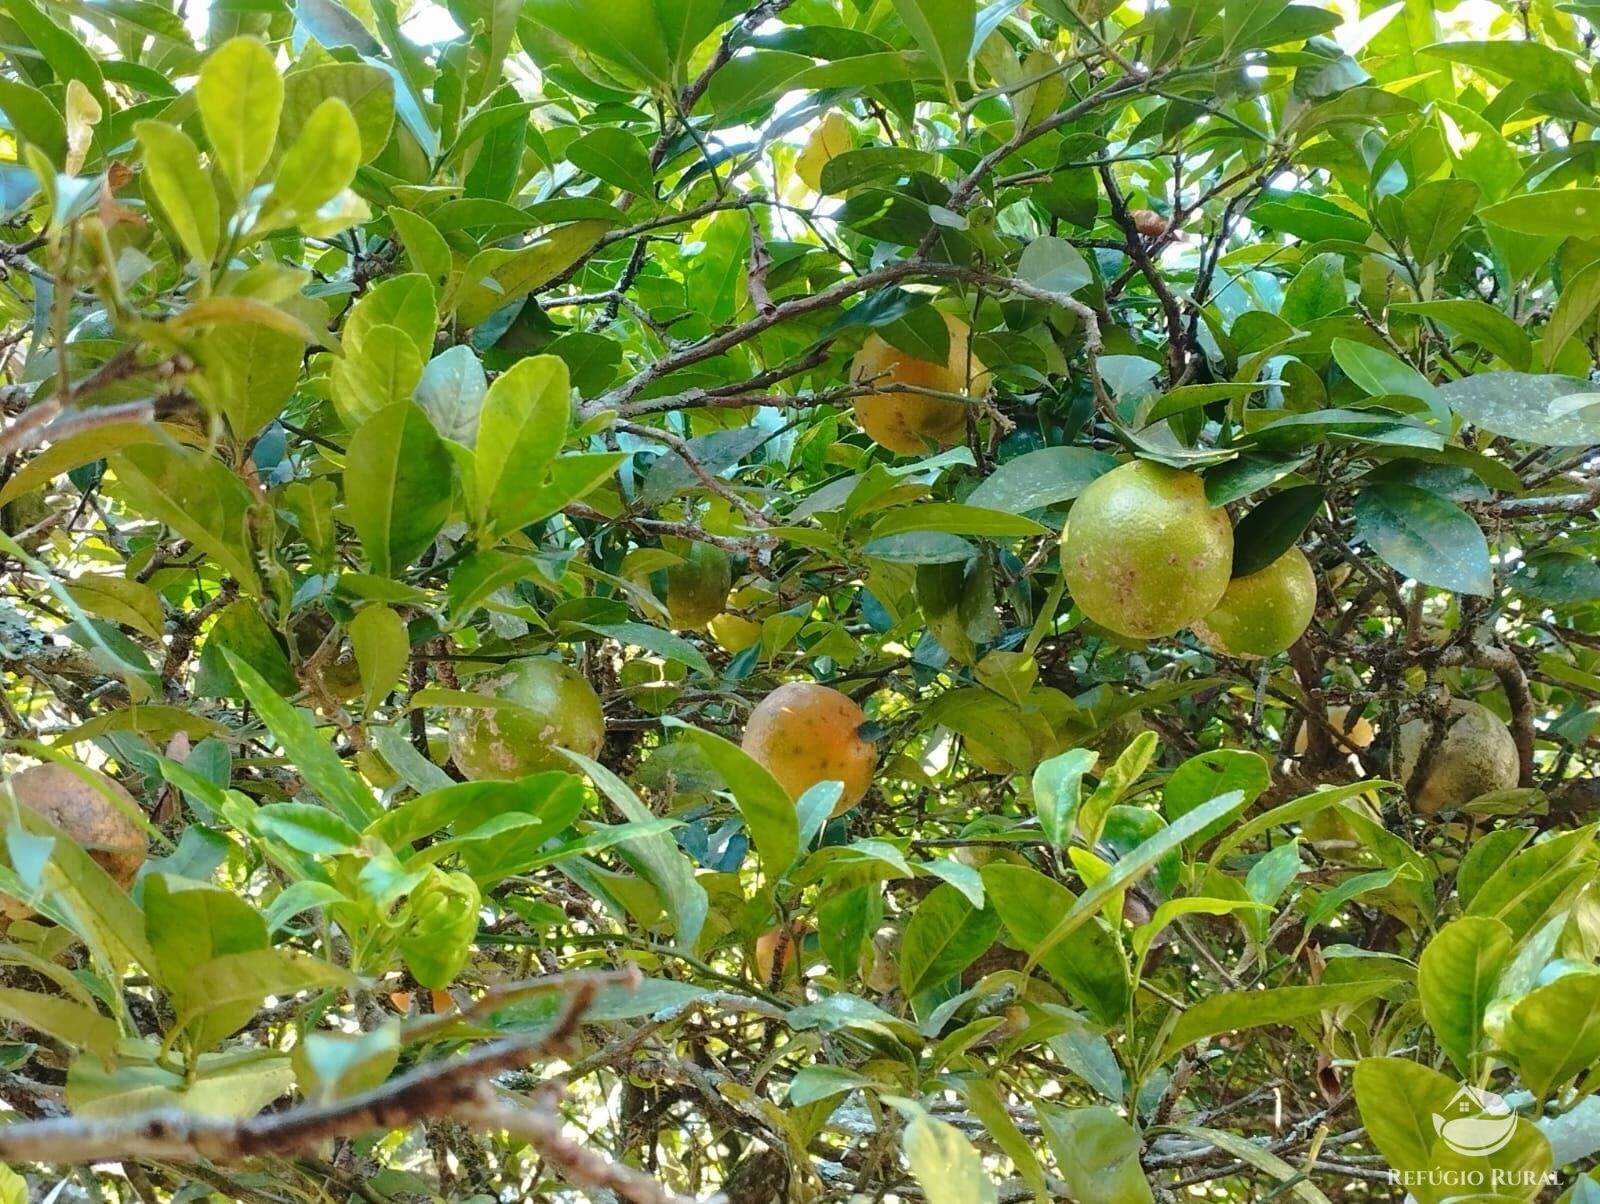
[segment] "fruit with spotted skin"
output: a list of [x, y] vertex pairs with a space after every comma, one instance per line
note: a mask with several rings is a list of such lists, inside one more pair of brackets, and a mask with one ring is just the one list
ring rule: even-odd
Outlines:
[[1230, 581], [1234, 537], [1226, 512], [1206, 502], [1203, 479], [1194, 474], [1149, 461], [1135, 459], [1094, 480], [1074, 502], [1063, 538], [1062, 567], [1073, 600], [1090, 620], [1119, 635], [1144, 639], [1168, 636], [1204, 617], [1221, 601]]
[[[887, 386], [904, 386], [960, 396], [980, 396], [987, 390], [988, 374], [983, 364], [969, 352], [969, 327], [957, 317], [942, 314], [949, 334], [949, 349], [945, 363], [920, 359], [894, 346], [876, 334], [869, 335], [851, 363], [850, 376], [853, 382]], [[913, 392], [883, 391], [860, 396], [854, 402], [855, 417], [865, 433], [878, 445], [901, 454], [925, 454], [931, 447], [945, 450], [965, 438], [968, 406], [960, 401]]]
[[1196, 634], [1210, 647], [1229, 656], [1247, 659], [1269, 657], [1286, 650], [1301, 637], [1314, 615], [1317, 597], [1316, 578], [1309, 562], [1300, 548], [1292, 547], [1279, 558], [1257, 572], [1231, 579], [1219, 604], [1193, 626]]
[[[131, 886], [145, 858], [145, 832], [136, 819], [138, 804], [120, 784], [105, 775], [90, 772], [94, 785], [84, 780], [73, 768], [49, 762], [10, 775], [0, 789], [0, 827], [10, 822], [10, 808], [2, 797], [7, 790], [19, 804], [45, 819], [85, 850], [124, 891]], [[0, 894], [0, 914], [15, 921], [37, 914], [26, 902]]]
[[715, 545], [692, 541], [683, 552], [681, 561], [666, 569], [666, 603], [671, 624], [674, 628], [693, 629], [704, 627], [721, 613], [728, 596], [732, 579], [729, 554]]
[[859, 803], [870, 787], [877, 761], [877, 748], [858, 734], [867, 717], [856, 703], [836, 689], [813, 683], [790, 682], [780, 686], [761, 701], [751, 713], [742, 741], [743, 751], [766, 768], [794, 800], [819, 781], [842, 781], [844, 790], [832, 813], [835, 817]]
[[[1428, 766], [1425, 779], [1417, 788], [1411, 800], [1417, 812], [1430, 815], [1444, 808], [1460, 806], [1485, 793], [1515, 788], [1519, 779], [1520, 761], [1516, 743], [1506, 724], [1481, 704], [1459, 699], [1450, 703], [1446, 731]], [[1400, 783], [1409, 784], [1432, 726], [1429, 720], [1419, 717], [1402, 724], [1399, 735]]]
[[558, 750], [566, 749], [592, 757], [599, 755], [606, 728], [600, 700], [588, 682], [572, 668], [554, 660], [532, 657], [515, 661], [472, 682], [474, 691], [508, 705], [461, 710], [452, 721], [448, 740], [452, 759], [464, 775], [473, 780], [510, 780], [549, 770], [572, 770], [573, 764]]

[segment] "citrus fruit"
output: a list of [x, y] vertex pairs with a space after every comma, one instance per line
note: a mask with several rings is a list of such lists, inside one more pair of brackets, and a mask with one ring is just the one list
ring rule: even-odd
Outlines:
[[[1354, 749], [1363, 749], [1370, 745], [1374, 737], [1374, 728], [1364, 716], [1360, 716], [1347, 728], [1350, 707], [1336, 706], [1328, 709], [1327, 716], [1329, 725], [1339, 734], [1338, 738], [1331, 737], [1336, 753], [1347, 753]], [[1298, 756], [1305, 754], [1309, 744], [1309, 721], [1301, 723], [1293, 745], [1293, 755]]]
[[545, 658], [527, 658], [513, 662], [472, 682], [474, 691], [510, 705], [504, 707], [463, 710], [453, 718], [449, 735], [450, 753], [456, 765], [470, 780], [513, 779], [544, 771], [573, 769], [572, 763], [557, 750], [566, 749], [592, 757], [597, 756], [604, 741], [605, 725], [600, 699], [582, 675], [563, 663]]
[[[1417, 811], [1428, 815], [1447, 807], [1456, 807], [1486, 793], [1513, 788], [1519, 781], [1520, 762], [1516, 744], [1506, 724], [1484, 706], [1462, 699], [1450, 703], [1446, 731], [1430, 763], [1425, 780], [1418, 787], [1411, 800]], [[1399, 735], [1400, 783], [1409, 783], [1431, 726], [1428, 719], [1419, 717], [1402, 724]]]
[[781, 980], [791, 978], [796, 966], [796, 953], [811, 929], [803, 920], [795, 919], [791, 923], [787, 934], [780, 928], [775, 928], [758, 937], [754, 946], [754, 963], [758, 981], [764, 985], [772, 983], [775, 964]]
[[1062, 570], [1073, 599], [1088, 618], [1108, 630], [1128, 637], [1149, 638], [1170, 635], [1208, 614], [1223, 597], [1230, 580], [1233, 545], [1232, 530], [1225, 512], [1207, 503], [1202, 479], [1194, 474], [1149, 461], [1135, 460], [1095, 479], [1074, 502], [1063, 537]]
[[829, 112], [813, 131], [797, 157], [795, 164], [796, 173], [811, 191], [820, 193], [822, 172], [827, 163], [853, 146], [853, 133], [849, 122], [842, 113]]
[[876, 745], [857, 734], [867, 718], [859, 706], [839, 691], [820, 684], [793, 682], [780, 685], [753, 709], [742, 740], [743, 751], [766, 768], [794, 800], [819, 781], [842, 781], [844, 790], [832, 814], [838, 815], [859, 803], [869, 789], [877, 759]]
[[1304, 632], [1314, 614], [1316, 603], [1316, 580], [1309, 562], [1299, 548], [1292, 547], [1266, 568], [1230, 581], [1219, 604], [1193, 626], [1196, 633], [1212, 649], [1234, 657], [1251, 658], [1273, 656], [1291, 646]]
[[[93, 772], [94, 786], [84, 780], [71, 767], [49, 762], [10, 775], [4, 783], [19, 804], [47, 820], [86, 851], [124, 891], [131, 886], [145, 858], [145, 834], [137, 820], [138, 804], [120, 784], [104, 775]], [[0, 913], [11, 919], [23, 919], [35, 914], [34, 909], [21, 901], [0, 894]], [[0, 801], [0, 826], [9, 821], [9, 807]]]
[[682, 554], [682, 560], [666, 569], [666, 601], [670, 623], [677, 628], [700, 628], [720, 614], [727, 599], [731, 583], [731, 568], [728, 553], [712, 544], [692, 541]]
[[[869, 335], [851, 363], [850, 376], [854, 382], [911, 387], [964, 396], [986, 392], [988, 371], [968, 349], [969, 327], [959, 319], [942, 313], [949, 335], [949, 350], [945, 363], [915, 358], [875, 334]], [[959, 401], [912, 392], [888, 391], [859, 396], [854, 403], [855, 417], [865, 433], [880, 446], [902, 454], [922, 454], [931, 446], [942, 449], [957, 445], [965, 436], [968, 405]]]

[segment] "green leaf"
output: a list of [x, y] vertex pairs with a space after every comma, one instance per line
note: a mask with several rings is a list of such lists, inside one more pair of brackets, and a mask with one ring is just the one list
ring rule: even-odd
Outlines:
[[347, 515], [375, 572], [387, 576], [397, 573], [430, 545], [448, 517], [451, 509], [453, 460], [431, 423], [416, 404], [405, 400], [378, 412], [359, 427], [348, 443], [345, 477]]
[[1053, 916], [1073, 914], [1088, 896], [1075, 897], [1068, 888], [1029, 867], [992, 861], [981, 870], [987, 899], [999, 915], [1014, 946], [1026, 952], [1097, 1019], [1109, 1025], [1123, 1020], [1130, 987], [1126, 960], [1117, 938], [1097, 919], [1098, 907], [1085, 910], [1084, 918], [1066, 936], [1047, 945]]
[[140, 121], [133, 128], [143, 148], [145, 175], [154, 194], [185, 251], [203, 268], [210, 265], [216, 254], [220, 218], [216, 192], [201, 167], [199, 152], [192, 140], [178, 127], [157, 121]]
[[389, 140], [395, 113], [395, 77], [382, 67], [366, 62], [321, 62], [308, 67], [297, 66], [284, 78], [284, 96], [279, 131], [285, 135], [300, 131], [314, 111], [330, 97], [341, 100], [354, 116], [360, 135], [360, 162], [365, 163], [377, 157]]
[[555, 278], [585, 256], [613, 224], [608, 221], [591, 220], [574, 222], [550, 231], [520, 251], [494, 247], [481, 251], [470, 260], [464, 269], [455, 302], [457, 315], [464, 326], [475, 326], [497, 310]]
[[1413, 256], [1420, 265], [1428, 265], [1444, 257], [1455, 243], [1475, 211], [1481, 195], [1478, 185], [1466, 179], [1439, 179], [1420, 183], [1405, 195], [1402, 204], [1402, 219]]
[[909, 999], [958, 975], [992, 944], [1000, 929], [1000, 916], [991, 909], [978, 910], [958, 888], [945, 884], [936, 888], [917, 906], [905, 928], [900, 949], [900, 983], [903, 994]]
[[350, 185], [360, 161], [362, 152], [360, 132], [353, 114], [343, 100], [331, 96], [314, 110], [278, 166], [274, 184], [257, 225], [262, 230], [290, 224], [306, 219]]
[[1336, 337], [1331, 344], [1332, 353], [1339, 366], [1351, 380], [1368, 393], [1375, 396], [1394, 394], [1413, 397], [1425, 403], [1434, 419], [1444, 422], [1448, 417], [1447, 407], [1432, 383], [1411, 367], [1389, 353], [1366, 344]]
[[978, 1152], [960, 1131], [946, 1122], [934, 1118], [913, 1101], [899, 1101], [898, 1105], [908, 1118], [902, 1137], [902, 1145], [907, 1162], [928, 1204], [995, 1204], [998, 1197], [995, 1185], [986, 1175]]
[[268, 326], [244, 322], [223, 322], [209, 328], [197, 341], [197, 349], [204, 366], [209, 400], [223, 413], [235, 438], [242, 440], [250, 439], [281, 414], [299, 380], [305, 346], [299, 338]]
[[1443, 299], [1425, 302], [1397, 303], [1389, 305], [1390, 313], [1413, 314], [1438, 322], [1497, 355], [1513, 369], [1524, 372], [1532, 363], [1532, 344], [1523, 328], [1504, 313], [1483, 301], [1466, 299]]
[[1321, 509], [1325, 494], [1322, 486], [1308, 485], [1290, 488], [1270, 495], [1241, 519], [1235, 527], [1232, 572], [1234, 578], [1250, 575], [1268, 567], [1298, 543], [1300, 538]]
[[894, 8], [921, 48], [928, 53], [939, 67], [953, 98], [956, 80], [965, 80], [973, 42], [976, 18], [976, 0], [894, 0]]
[[1521, 442], [1543, 443], [1553, 446], [1580, 446], [1600, 441], [1600, 420], [1591, 409], [1572, 405], [1566, 399], [1587, 394], [1593, 389], [1589, 382], [1573, 377], [1528, 374], [1520, 372], [1482, 373], [1447, 383], [1439, 390], [1451, 408], [1465, 420], [1484, 429]]
[[1069, 1108], [1042, 1101], [1035, 1105], [1043, 1132], [1074, 1199], [1082, 1204], [1147, 1204], [1154, 1198], [1140, 1163], [1140, 1140], [1127, 1121], [1109, 1108], [1097, 1106]]
[[1163, 1064], [1178, 1052], [1197, 1041], [1224, 1033], [1272, 1024], [1283, 1024], [1322, 1012], [1360, 1003], [1394, 986], [1397, 980], [1383, 979], [1329, 985], [1282, 987], [1261, 990], [1222, 992], [1205, 997], [1184, 1011], [1169, 1034], [1156, 1061]]
[[[1367, 1057], [1358, 1062], [1352, 1078], [1359, 1114], [1375, 1147], [1394, 1169], [1416, 1175], [1432, 1172], [1410, 1190], [1420, 1204], [1438, 1204], [1460, 1195], [1460, 1189], [1448, 1184], [1474, 1181], [1452, 1176], [1476, 1173], [1488, 1181], [1494, 1172], [1532, 1173], [1535, 1186], [1552, 1165], [1549, 1143], [1528, 1121], [1517, 1118], [1509, 1145], [1487, 1156], [1456, 1152], [1444, 1141], [1438, 1129], [1457, 1114], [1450, 1105], [1459, 1099], [1470, 1109], [1477, 1107], [1473, 1100], [1460, 1098], [1461, 1086], [1427, 1066], [1395, 1057]], [[1534, 1192], [1519, 1192], [1511, 1198], [1532, 1199]]]
[[220, 460], [168, 442], [128, 447], [108, 460], [108, 468], [116, 476], [116, 491], [140, 512], [167, 525], [207, 553], [227, 573], [239, 581], [242, 592], [255, 596], [261, 589], [252, 552], [249, 517], [255, 502], [247, 486]]
[[529, 499], [535, 496], [568, 434], [570, 422], [570, 383], [566, 363], [553, 355], [526, 357], [500, 376], [487, 391], [479, 416], [473, 475], [475, 523], [482, 532], [500, 535], [530, 520], [524, 517]]
[[1364, 488], [1355, 497], [1356, 536], [1403, 576], [1457, 592], [1487, 596], [1494, 590], [1487, 540], [1475, 520], [1453, 503], [1421, 487], [1398, 483], [1381, 483]]
[[382, 812], [377, 802], [306, 718], [273, 690], [254, 668], [227, 648], [223, 653], [245, 696], [284, 751], [307, 786], [344, 822], [358, 829], [364, 828]]
[[1302, 329], [1310, 321], [1329, 316], [1345, 308], [1347, 303], [1344, 257], [1338, 253], [1328, 252], [1313, 257], [1298, 273], [1285, 289], [1279, 315], [1286, 321]]
[[1490, 73], [1516, 83], [1537, 81], [1539, 89], [1556, 88], [1584, 97], [1589, 94], [1584, 77], [1570, 57], [1551, 46], [1532, 40], [1504, 38], [1494, 41], [1441, 42], [1422, 47], [1418, 53], [1444, 59]]
[[1041, 762], [1035, 770], [1032, 779], [1033, 803], [1045, 836], [1058, 848], [1064, 847], [1070, 836], [1077, 812], [1082, 777], [1093, 769], [1099, 756], [1091, 749], [1074, 749]]
[[768, 875], [775, 880], [789, 869], [799, 851], [798, 822], [794, 800], [766, 768], [747, 754], [737, 745], [715, 734], [699, 729], [668, 715], [663, 722], [668, 729], [676, 728], [703, 753], [731, 791]]
[[1051, 534], [1049, 529], [1019, 514], [957, 503], [923, 502], [916, 505], [891, 511], [874, 525], [870, 538], [876, 540], [911, 531], [925, 531], [995, 538], [1010, 538]]
[[[1166, 1126], [1175, 1132], [1209, 1144], [1266, 1174], [1279, 1184], [1287, 1186], [1287, 1197], [1309, 1204], [1331, 1204], [1328, 1197], [1300, 1171], [1253, 1140], [1227, 1131], [1197, 1126], [1174, 1125]], [[1284, 1193], [1275, 1191], [1262, 1199], [1276, 1198]]]
[[653, 172], [646, 149], [637, 137], [617, 127], [602, 126], [588, 132], [574, 142], [567, 150], [567, 158], [573, 165], [622, 190], [639, 196], [650, 197], [654, 192]]
[[1043, 236], [1030, 241], [1019, 258], [1017, 275], [1041, 289], [1068, 294], [1092, 282], [1093, 275], [1087, 262], [1077, 248], [1064, 239], [1050, 236]]
[[1600, 975], [1580, 972], [1565, 975], [1517, 1000], [1495, 1030], [1496, 1044], [1508, 1053], [1526, 1085], [1540, 1101], [1600, 1059]]
[[343, 356], [333, 361], [330, 371], [330, 385], [335, 406], [340, 416], [350, 428], [358, 428], [385, 409], [408, 402], [421, 380], [424, 364], [415, 340], [398, 326], [383, 324], [365, 330], [358, 341], [350, 340]]
[[1563, 285], [1559, 299], [1544, 330], [1542, 347], [1544, 365], [1548, 371], [1552, 368], [1566, 343], [1587, 324], [1600, 304], [1600, 260], [1596, 260], [1575, 273]]
[[1181, 847], [1184, 841], [1207, 829], [1210, 825], [1230, 818], [1247, 804], [1243, 791], [1232, 790], [1176, 817], [1167, 827], [1118, 860], [1109, 874], [1083, 894], [1041, 941], [1029, 949], [1029, 965], [1037, 964], [1095, 915], [1107, 900], [1123, 891], [1164, 857]]
[[241, 202], [269, 160], [275, 144], [285, 88], [269, 50], [253, 37], [241, 36], [227, 41], [209, 56], [202, 67], [194, 89], [200, 113], [217, 164], [231, 188], [235, 202]]
[[1511, 933], [1503, 923], [1492, 918], [1468, 916], [1456, 920], [1439, 930], [1425, 947], [1419, 960], [1417, 990], [1423, 1013], [1441, 1046], [1464, 1078], [1475, 1074], [1482, 1041], [1484, 1012], [1494, 996], [1500, 975], [1511, 955]]
[[1542, 236], [1558, 231], [1564, 237], [1589, 238], [1600, 236], [1600, 188], [1571, 188], [1532, 193], [1506, 199], [1479, 211], [1483, 220], [1523, 234]]
[[410, 648], [406, 623], [394, 609], [381, 605], [370, 605], [358, 611], [348, 626], [350, 639], [361, 675], [365, 699], [365, 713], [369, 712], [399, 684], [409, 662]]
[[82, 1049], [92, 1053], [108, 1065], [112, 1064], [120, 1034], [116, 1022], [87, 1006], [65, 1000], [56, 995], [11, 988], [0, 988], [0, 1017], [58, 1040], [72, 1049]]
[[[709, 904], [705, 889], [696, 878], [691, 864], [668, 833], [655, 833], [626, 839], [618, 848], [629, 856], [643, 878], [655, 888], [673, 920], [675, 938], [680, 948], [692, 949], [702, 930], [708, 914]], [[564, 750], [566, 756], [582, 769], [599, 790], [619, 809], [630, 824], [645, 825], [656, 818], [624, 782], [608, 769], [582, 754]]]
[[1093, 480], [1116, 466], [1115, 458], [1106, 453], [1082, 447], [1049, 447], [1029, 452], [1000, 464], [967, 497], [967, 505], [1021, 515], [1076, 498]]

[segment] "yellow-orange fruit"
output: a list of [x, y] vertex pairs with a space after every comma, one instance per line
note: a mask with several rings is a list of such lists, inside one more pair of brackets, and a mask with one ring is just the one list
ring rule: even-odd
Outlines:
[[853, 133], [850, 123], [843, 114], [830, 111], [811, 134], [795, 161], [796, 173], [812, 192], [821, 193], [822, 173], [827, 163], [853, 147]]
[[803, 920], [792, 920], [787, 934], [780, 928], [775, 928], [758, 937], [754, 946], [754, 963], [758, 981], [764, 985], [773, 982], [775, 962], [781, 980], [792, 977], [796, 967], [796, 958], [799, 947], [811, 929]]
[[1316, 611], [1316, 578], [1308, 560], [1301, 550], [1293, 546], [1275, 561], [1255, 573], [1231, 579], [1220, 603], [1193, 626], [1196, 633], [1210, 648], [1228, 655], [1246, 659], [1273, 656], [1294, 644], [1305, 631]]
[[[145, 834], [134, 817], [139, 809], [135, 799], [118, 783], [102, 774], [93, 774], [99, 789], [85, 781], [65, 765], [50, 763], [29, 768], [10, 776], [5, 784], [19, 804], [43, 817], [84, 849], [124, 891], [131, 886], [145, 858]], [[0, 913], [11, 919], [24, 919], [36, 913], [24, 902], [0, 894]], [[9, 822], [9, 808], [0, 801], [0, 826]], [[106, 794], [120, 800], [121, 806]]]
[[867, 721], [864, 712], [850, 698], [834, 689], [819, 684], [794, 682], [781, 685], [758, 704], [752, 712], [742, 740], [743, 751], [765, 767], [795, 800], [820, 781], [842, 781], [844, 790], [832, 813], [837, 816], [860, 802], [870, 787], [877, 760], [876, 745], [860, 736], [857, 730]]
[[[869, 335], [851, 363], [851, 381], [885, 386], [902, 386], [964, 396], [981, 396], [988, 388], [988, 374], [983, 364], [969, 352], [969, 327], [959, 319], [943, 313], [949, 336], [949, 352], [945, 363], [919, 359], [895, 347], [876, 334]], [[859, 396], [854, 403], [855, 416], [862, 429], [876, 444], [901, 454], [923, 454], [932, 447], [945, 450], [965, 438], [967, 405], [959, 401], [912, 392], [888, 391]]]
[[[1346, 730], [1350, 707], [1330, 707], [1327, 712], [1329, 725], [1341, 736], [1333, 741], [1336, 752], [1347, 753], [1352, 749], [1362, 749], [1370, 745], [1375, 733], [1371, 723], [1362, 715]], [[1298, 756], [1303, 755], [1307, 749], [1309, 741], [1309, 722], [1303, 722], [1298, 730], [1293, 746], [1293, 755]]]

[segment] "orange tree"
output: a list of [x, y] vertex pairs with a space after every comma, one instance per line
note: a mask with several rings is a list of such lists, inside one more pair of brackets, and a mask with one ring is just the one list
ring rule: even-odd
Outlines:
[[1593, 4], [1331, 6], [1274, 0], [1134, 5], [1066, 0], [522, 0], [225, 2], [10, 0], [0, 15], [0, 507], [4, 931], [0, 938], [0, 1197], [160, 1201], [611, 1199], [1081, 1201], [1600, 1197], [1585, 1173], [1600, 1136], [1590, 1095], [1600, 1044], [1594, 781], [1600, 669], [1600, 392], [1592, 391], [1600, 278]]

